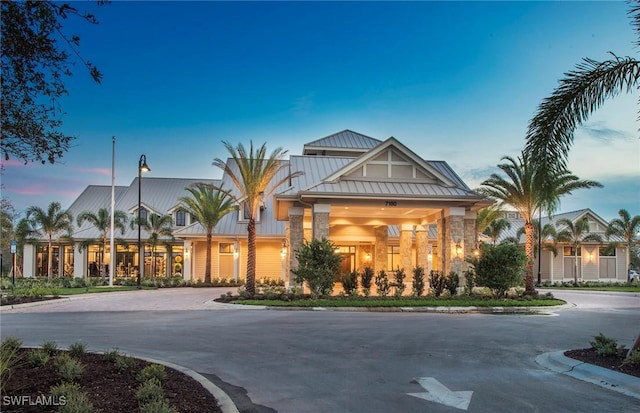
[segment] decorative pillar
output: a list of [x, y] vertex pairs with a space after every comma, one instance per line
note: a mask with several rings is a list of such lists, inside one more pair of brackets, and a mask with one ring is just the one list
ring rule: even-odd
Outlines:
[[298, 262], [296, 254], [299, 249], [303, 244], [304, 238], [304, 229], [303, 225], [304, 213], [304, 208], [298, 207], [291, 207], [288, 212], [289, 216], [289, 286], [298, 285], [295, 281], [295, 276], [292, 271], [298, 268]]
[[[416, 226], [416, 266], [420, 266], [426, 271], [428, 267], [428, 250], [429, 246], [428, 241], [428, 227], [420, 225]], [[409, 268], [405, 268], [405, 272], [409, 273]]]
[[[400, 258], [401, 264], [403, 269], [407, 272], [411, 271], [412, 267], [412, 261], [411, 257], [412, 247], [413, 225], [400, 225]], [[388, 270], [394, 271], [396, 268], [391, 268]]]
[[329, 238], [329, 222], [330, 204], [313, 204], [313, 239], [317, 239], [320, 240]]
[[374, 269], [376, 273], [381, 270], [387, 270], [387, 257], [388, 235], [388, 227], [386, 225], [374, 228], [375, 238]]
[[193, 260], [192, 247], [192, 242], [189, 240], [185, 240], [183, 244], [184, 257], [183, 262], [183, 277], [185, 281], [191, 280], [192, 276], [192, 264]]
[[85, 278], [87, 269], [88, 260], [87, 256], [88, 252], [88, 248], [81, 248], [80, 242], [74, 245], [74, 278]]
[[[466, 247], [464, 226], [465, 208], [453, 207], [445, 210], [445, 248], [446, 257], [444, 272], [446, 274], [453, 271], [461, 275], [466, 267], [464, 261]], [[463, 249], [460, 252], [456, 251], [458, 245]]]
[[25, 244], [23, 248], [23, 276], [26, 278], [35, 277], [36, 273], [36, 249], [35, 245], [31, 244]]

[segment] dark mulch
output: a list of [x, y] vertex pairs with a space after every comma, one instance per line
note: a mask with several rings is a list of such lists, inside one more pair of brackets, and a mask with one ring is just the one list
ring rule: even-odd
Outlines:
[[44, 301], [52, 300], [61, 298], [63, 297], [57, 296], [30, 297], [19, 296], [21, 297], [7, 296], [2, 296], [0, 301], [0, 305], [4, 306], [7, 305], [12, 305]]
[[622, 373], [638, 377], [640, 377], [640, 366], [638, 365], [634, 366], [629, 364], [623, 364], [625, 359], [624, 356], [604, 356], [598, 355], [595, 348], [590, 348], [586, 349], [567, 350], [564, 354], [566, 356], [587, 363], [595, 365]]
[[[88, 353], [78, 358], [84, 366], [84, 373], [78, 382], [93, 404], [96, 412], [133, 412], [139, 410], [139, 404], [134, 396], [139, 383], [136, 378], [139, 371], [150, 363], [136, 358], [134, 367], [123, 372], [118, 371], [114, 363], [106, 361], [101, 354]], [[165, 395], [171, 405], [180, 413], [200, 413], [205, 412], [220, 413], [221, 411], [214, 396], [192, 378], [174, 369], [166, 368], [167, 376], [162, 383]], [[19, 354], [22, 361], [14, 368], [6, 386], [5, 393], [1, 396], [31, 396], [32, 400], [48, 394], [51, 387], [61, 383], [52, 359], [44, 366], [35, 368], [29, 366], [24, 362], [26, 349], [21, 349]], [[2, 412], [40, 413], [57, 411], [55, 406], [3, 406]]]

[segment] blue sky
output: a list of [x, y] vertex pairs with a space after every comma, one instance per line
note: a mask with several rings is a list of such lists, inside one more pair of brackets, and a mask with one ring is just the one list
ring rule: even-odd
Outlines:
[[[298, 155], [305, 143], [348, 128], [382, 140], [394, 136], [425, 159], [446, 160], [472, 189], [489, 176], [504, 155], [517, 156], [523, 148], [527, 124], [541, 100], [550, 94], [560, 78], [584, 57], [604, 60], [610, 50], [622, 56], [638, 54], [625, 2], [291, 2], [120, 2], [97, 8], [93, 1], [73, 3], [77, 8], [93, 12], [101, 23], [95, 26], [70, 19], [64, 30], [80, 35], [82, 56], [96, 64], [105, 76], [101, 85], [94, 84], [78, 62], [68, 83], [69, 96], [63, 99], [64, 131], [78, 138], [59, 164], [47, 165], [4, 162], [3, 193], [19, 212], [32, 205], [44, 207], [56, 200], [67, 208], [87, 185], [111, 185], [112, 136], [116, 137], [116, 185], [129, 185], [137, 175], [138, 158], [145, 153], [153, 177], [220, 178], [221, 172], [211, 164], [214, 158], [228, 157], [221, 141], [267, 143], [270, 150], [280, 146]], [[581, 191], [562, 199], [561, 212], [589, 207], [609, 221], [621, 207], [640, 215], [640, 145], [637, 120], [637, 93], [610, 100], [578, 131], [570, 157], [570, 169], [581, 178], [599, 180], [606, 188]]]

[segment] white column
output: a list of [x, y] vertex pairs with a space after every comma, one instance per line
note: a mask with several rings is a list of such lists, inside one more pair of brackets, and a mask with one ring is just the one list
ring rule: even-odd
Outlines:
[[191, 280], [192, 276], [192, 241], [185, 240], [183, 244], [184, 251], [183, 268], [183, 277], [185, 281]]
[[35, 277], [36, 271], [36, 250], [35, 245], [31, 244], [25, 244], [23, 248], [23, 277]]
[[87, 259], [88, 249], [86, 248], [81, 249], [80, 244], [76, 243], [74, 246], [74, 278], [86, 278]]

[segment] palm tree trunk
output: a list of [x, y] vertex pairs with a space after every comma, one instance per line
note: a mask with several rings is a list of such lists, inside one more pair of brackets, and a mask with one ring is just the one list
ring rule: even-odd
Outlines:
[[49, 236], [48, 243], [47, 255], [48, 269], [47, 274], [49, 279], [52, 279], [53, 272], [52, 269], [52, 241], [51, 236]]
[[578, 257], [577, 252], [578, 246], [576, 245], [573, 247], [575, 248], [574, 253], [574, 284], [578, 285], [577, 284], [578, 280]]
[[534, 254], [533, 250], [534, 242], [534, 226], [532, 222], [525, 222], [525, 251], [527, 259], [525, 270], [525, 291], [528, 293], [534, 293], [535, 289], [533, 281], [533, 258]]
[[247, 265], [246, 286], [246, 290], [249, 296], [255, 295], [255, 288], [256, 254], [255, 248], [256, 236], [255, 219], [251, 218], [250, 217], [247, 228], [248, 234], [248, 250]]
[[207, 234], [206, 241], [206, 248], [205, 271], [204, 283], [209, 284], [211, 283], [211, 257], [212, 239], [212, 235], [210, 230]]

